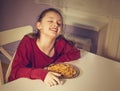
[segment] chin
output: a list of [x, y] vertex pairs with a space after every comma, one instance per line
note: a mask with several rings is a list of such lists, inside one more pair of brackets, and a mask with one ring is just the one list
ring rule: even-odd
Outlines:
[[50, 38], [57, 38], [57, 36], [55, 35], [49, 35]]
[[56, 33], [52, 33], [48, 35], [55, 37], [57, 37], [61, 34]]

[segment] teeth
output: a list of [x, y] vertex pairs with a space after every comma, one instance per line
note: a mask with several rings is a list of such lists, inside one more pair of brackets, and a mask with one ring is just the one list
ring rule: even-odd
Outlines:
[[57, 32], [57, 29], [49, 29], [56, 32]]

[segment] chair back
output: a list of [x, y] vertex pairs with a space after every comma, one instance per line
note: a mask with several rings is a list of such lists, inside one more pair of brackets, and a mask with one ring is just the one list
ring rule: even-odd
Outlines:
[[[3, 45], [5, 45], [13, 42], [20, 41], [24, 36], [25, 35], [29, 33], [33, 32], [33, 30], [32, 26], [28, 26], [30, 25], [26, 26], [25, 26], [12, 29], [6, 30], [0, 32], [0, 52], [10, 60], [10, 64], [9, 65], [6, 73], [6, 77], [5, 80], [7, 81], [11, 70], [11, 66], [13, 58], [7, 51], [7, 49], [6, 51], [3, 47]], [[3, 59], [2, 61], [4, 61]]]

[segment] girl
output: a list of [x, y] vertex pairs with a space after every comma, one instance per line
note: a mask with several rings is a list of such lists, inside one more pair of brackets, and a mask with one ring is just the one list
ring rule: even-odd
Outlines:
[[39, 18], [36, 24], [37, 32], [38, 33], [34, 33], [26, 35], [24, 37], [21, 41], [18, 47], [15, 55], [13, 61], [12, 65], [12, 69], [9, 77], [9, 81], [16, 80], [14, 79], [25, 77], [25, 78], [36, 79], [40, 79], [46, 84], [49, 86], [53, 86], [59, 84], [61, 84], [60, 77], [62, 75], [54, 72], [51, 72], [46, 69], [43, 69], [53, 63], [62, 62], [66, 62], [78, 59], [79, 57], [80, 59], [80, 50], [79, 50], [73, 45], [63, 37], [61, 36], [62, 32], [63, 24], [63, 18], [60, 12], [57, 10], [53, 8], [49, 8], [49, 9], [44, 10], [39, 17]]

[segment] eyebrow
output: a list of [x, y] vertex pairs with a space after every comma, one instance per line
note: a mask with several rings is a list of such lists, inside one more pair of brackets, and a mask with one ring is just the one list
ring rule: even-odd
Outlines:
[[54, 18], [52, 17], [47, 17], [50, 18]]
[[[49, 17], [47, 18], [53, 19], [55, 17]], [[62, 19], [57, 20], [60, 21], [62, 21]]]

